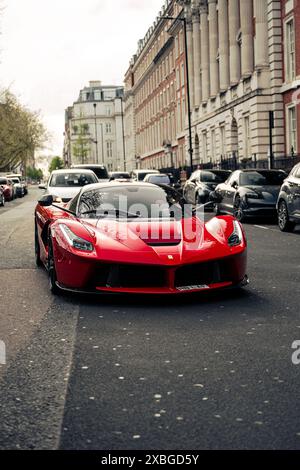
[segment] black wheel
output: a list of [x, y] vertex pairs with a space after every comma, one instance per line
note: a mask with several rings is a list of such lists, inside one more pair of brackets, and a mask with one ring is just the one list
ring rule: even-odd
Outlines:
[[286, 204], [283, 200], [279, 202], [278, 211], [278, 223], [279, 227], [282, 232], [292, 232], [295, 226], [295, 224], [289, 220], [289, 214], [288, 209]]
[[197, 193], [195, 196], [195, 204], [198, 205], [202, 205], [203, 203], [199, 194]]
[[49, 286], [51, 293], [55, 295], [59, 295], [61, 292], [59, 288], [56, 283], [57, 283], [57, 279], [54, 259], [52, 242], [50, 237], [49, 235], [48, 244], [48, 264], [49, 282]]
[[42, 265], [42, 263], [40, 257], [40, 247], [38, 237], [38, 233], [36, 223], [35, 224], [35, 260], [36, 266], [41, 267]]
[[244, 222], [246, 218], [244, 211], [243, 204], [243, 202], [239, 196], [237, 196], [234, 202], [233, 213], [237, 220], [241, 222]]
[[5, 204], [5, 199], [3, 194], [2, 193], [0, 200], [0, 206], [3, 206], [4, 208]]

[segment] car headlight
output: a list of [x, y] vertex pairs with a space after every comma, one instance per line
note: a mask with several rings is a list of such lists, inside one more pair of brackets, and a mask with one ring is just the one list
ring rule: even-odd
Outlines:
[[91, 252], [95, 249], [92, 243], [78, 236], [74, 233], [72, 231], [68, 226], [64, 224], [60, 224], [59, 226], [66, 239], [70, 245], [71, 246], [76, 249], [82, 251], [86, 251]]
[[245, 195], [247, 199], [263, 199], [263, 196], [260, 194], [254, 192], [252, 193], [246, 193], [246, 195]]
[[234, 225], [234, 229], [232, 233], [228, 239], [228, 245], [232, 247], [237, 246], [241, 244], [243, 240], [243, 233], [240, 224], [237, 220], [234, 220], [233, 225]]

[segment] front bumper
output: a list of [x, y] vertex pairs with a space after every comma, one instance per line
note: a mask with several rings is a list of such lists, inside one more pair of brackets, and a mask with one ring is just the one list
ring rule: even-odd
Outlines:
[[80, 260], [72, 262], [72, 270], [61, 272], [59, 266], [57, 271], [59, 287], [65, 290], [92, 294], [99, 293], [118, 293], [164, 295], [175, 295], [224, 289], [240, 285], [246, 283], [247, 253], [245, 249], [242, 253], [215, 260], [175, 266], [160, 266], [156, 265], [105, 263], [100, 261], [84, 263]]

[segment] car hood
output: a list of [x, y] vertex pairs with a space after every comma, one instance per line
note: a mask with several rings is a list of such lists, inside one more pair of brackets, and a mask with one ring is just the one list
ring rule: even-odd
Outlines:
[[59, 187], [48, 187], [45, 194], [48, 194], [59, 197], [65, 202], [66, 202], [76, 196], [81, 189], [81, 187], [73, 187], [69, 188]]
[[273, 199], [277, 200], [280, 191], [280, 187], [278, 186], [273, 186], [269, 185], [263, 186], [252, 186], [248, 185], [250, 186], [245, 186], [245, 188], [261, 196], [265, 199], [269, 200]]
[[179, 221], [173, 220], [164, 221], [160, 220], [123, 220], [102, 219], [98, 221], [92, 219], [81, 221], [85, 227], [93, 237], [98, 259], [105, 261], [133, 262], [133, 256], [136, 263], [151, 264], [164, 264], [175, 265], [219, 258], [232, 255], [244, 250], [245, 246], [230, 248], [227, 241], [233, 230], [233, 217], [225, 216], [221, 218], [214, 218], [206, 224], [196, 217], [185, 219]]

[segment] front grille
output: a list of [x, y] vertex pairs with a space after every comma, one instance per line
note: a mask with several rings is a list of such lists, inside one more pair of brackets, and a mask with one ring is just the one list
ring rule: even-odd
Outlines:
[[226, 282], [230, 282], [232, 278], [231, 273], [231, 268], [232, 264], [230, 260], [222, 260], [214, 261], [203, 263], [199, 263], [191, 265], [184, 266], [177, 269], [175, 275], [175, 287], [180, 287], [192, 285], [208, 285]]
[[167, 283], [166, 270], [162, 267], [157, 266], [141, 265], [111, 264], [103, 264], [98, 266], [93, 277], [93, 281], [94, 287], [130, 288], [159, 287], [166, 287]]

